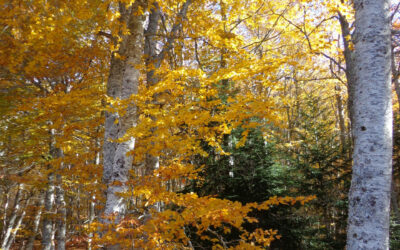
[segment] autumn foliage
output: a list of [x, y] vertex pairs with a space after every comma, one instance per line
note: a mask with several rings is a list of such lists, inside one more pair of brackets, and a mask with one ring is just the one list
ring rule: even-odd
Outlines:
[[[329, 192], [325, 187], [306, 189], [305, 184], [288, 186], [288, 192], [279, 192], [260, 201], [249, 202], [221, 197], [216, 189], [211, 192], [201, 191], [212, 175], [208, 176], [210, 164], [226, 158], [226, 164], [213, 174], [227, 177], [237, 169], [251, 169], [255, 166], [234, 166], [244, 149], [257, 146], [249, 141], [255, 130], [265, 144], [274, 145], [278, 152], [273, 160], [278, 172], [291, 167], [297, 182], [315, 185], [319, 182], [335, 183], [335, 187], [345, 190], [348, 173], [348, 149], [351, 143], [346, 107], [346, 91], [343, 48], [338, 12], [352, 22], [352, 8], [341, 1], [282, 0], [278, 1], [248, 0], [244, 1], [172, 0], [102, 1], [96, 0], [78, 1], [35, 0], [31, 1], [2, 1], [0, 13], [0, 113], [0, 169], [2, 249], [43, 241], [45, 222], [52, 226], [52, 243], [67, 242], [66, 248], [83, 247], [96, 248], [113, 245], [125, 250], [134, 247], [146, 249], [195, 249], [195, 240], [215, 249], [263, 249], [285, 235], [273, 227], [266, 227], [259, 214], [282, 209], [293, 215], [324, 214], [323, 206], [313, 211], [309, 208], [325, 195], [316, 192]], [[127, 213], [104, 217], [107, 185], [103, 178], [103, 149], [106, 113], [118, 114], [117, 125], [133, 104], [136, 108], [135, 121], [123, 136], [114, 140], [116, 144], [134, 138], [134, 149], [128, 153], [134, 159], [125, 183], [110, 183], [126, 187], [121, 195], [128, 209]], [[130, 66], [140, 71], [138, 93], [125, 98], [113, 98], [107, 94], [107, 81], [112, 63], [127, 60], [121, 47], [130, 31], [122, 11], [131, 11], [131, 18], [142, 18], [147, 26], [150, 13], [156, 9], [161, 12], [156, 33], [146, 35], [152, 37], [158, 57], [151, 57], [143, 51], [140, 64]], [[304, 160], [303, 156], [315, 157], [315, 148], [336, 149], [337, 157], [330, 160]], [[329, 147], [321, 145], [316, 135], [317, 131], [333, 139]], [[145, 161], [152, 157], [157, 160], [157, 167], [149, 172]], [[326, 171], [320, 179], [308, 171]], [[328, 110], [338, 105], [343, 113]], [[333, 122], [322, 125], [316, 121], [321, 119]], [[188, 3], [187, 12], [182, 15], [182, 7]], [[340, 127], [339, 117], [344, 119], [344, 128]], [[341, 200], [345, 199], [344, 191], [337, 195]], [[153, 82], [149, 84], [149, 72], [152, 72]], [[343, 232], [335, 228], [335, 236]], [[312, 112], [322, 112], [310, 118]], [[313, 179], [300, 181], [305, 176]]]

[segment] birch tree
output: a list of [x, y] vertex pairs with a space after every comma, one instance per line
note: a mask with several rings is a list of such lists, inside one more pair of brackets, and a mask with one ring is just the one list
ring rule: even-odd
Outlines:
[[389, 0], [375, 1], [358, 0], [354, 2], [355, 12], [355, 23], [354, 46], [355, 80], [353, 130], [354, 139], [353, 170], [352, 181], [349, 196], [349, 213], [347, 239], [347, 249], [389, 249], [389, 226], [392, 156], [392, 118], [390, 42]]

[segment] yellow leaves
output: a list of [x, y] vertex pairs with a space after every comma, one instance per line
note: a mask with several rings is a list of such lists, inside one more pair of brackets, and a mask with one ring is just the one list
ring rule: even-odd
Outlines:
[[144, 12], [142, 7], [140, 6], [138, 6], [137, 11], [133, 14], [136, 16], [140, 16], [144, 15]]
[[[44, 90], [40, 90], [32, 84], [20, 100], [21, 104], [10, 117], [19, 116], [29, 135], [29, 144], [26, 152], [29, 157], [48, 154], [48, 142], [42, 138], [50, 128], [56, 129], [57, 146], [64, 151], [64, 158], [42, 160], [39, 164], [68, 165], [62, 172], [69, 186], [84, 185], [87, 192], [95, 193], [105, 189], [94, 182], [100, 182], [101, 166], [92, 163], [101, 148], [102, 136], [101, 125], [105, 122], [100, 112], [118, 113], [119, 117], [114, 123], [118, 123], [127, 116], [127, 107], [134, 104], [139, 111], [137, 124], [133, 122], [126, 134], [114, 142], [121, 142], [130, 138], [136, 138], [135, 150], [131, 153], [138, 164], [148, 155], [159, 156], [160, 166], [152, 175], [144, 177], [140, 176], [141, 164], [131, 173], [133, 177], [127, 184], [132, 188], [123, 197], [136, 197], [139, 201], [138, 209], [155, 204], [179, 207], [179, 212], [166, 209], [162, 212], [151, 211], [154, 218], [144, 225], [133, 218], [128, 218], [116, 227], [115, 235], [109, 234], [102, 237], [105, 243], [116, 242], [116, 237], [123, 244], [129, 244], [132, 237], [149, 249], [170, 249], [184, 247], [188, 241], [184, 229], [189, 225], [198, 230], [200, 238], [215, 242], [215, 248], [222, 247], [217, 236], [209, 232], [217, 227], [226, 234], [239, 230], [243, 237], [236, 249], [259, 249], [280, 236], [274, 230], [257, 230], [251, 233], [243, 232], [242, 222], [257, 223], [257, 219], [247, 216], [254, 209], [266, 209], [281, 204], [306, 203], [314, 197], [272, 197], [264, 203], [243, 205], [238, 202], [173, 192], [174, 187], [183, 188], [191, 179], [197, 179], [201, 166], [197, 167], [190, 163], [199, 156], [208, 157], [204, 147], [211, 146], [218, 155], [229, 155], [222, 149], [223, 138], [237, 128], [243, 129], [239, 141], [232, 146], [239, 147], [244, 146], [250, 131], [257, 128], [265, 134], [272, 134], [268, 127], [281, 125], [286, 119], [282, 106], [292, 106], [296, 101], [282, 96], [288, 95], [288, 78], [294, 72], [300, 75], [319, 67], [319, 61], [303, 52], [308, 43], [302, 34], [287, 22], [301, 23], [316, 49], [328, 50], [329, 36], [324, 34], [327, 26], [317, 27], [316, 13], [305, 17], [298, 4], [312, 6], [313, 2], [308, 0], [294, 1], [226, 1], [226, 17], [222, 18], [218, 1], [194, 1], [174, 47], [157, 70], [153, 64], [146, 69], [137, 66], [143, 76], [146, 70], [154, 70], [159, 82], [148, 87], [143, 80], [139, 93], [123, 100], [103, 95], [107, 72], [110, 49], [116, 59], [126, 60], [117, 52], [124, 36], [129, 34], [129, 30], [120, 20], [121, 15], [114, 1], [61, 1], [59, 9], [50, 1], [38, 4], [35, 14], [22, 2], [16, 16], [21, 16], [20, 20], [9, 21], [12, 27], [10, 47], [0, 60], [10, 72], [22, 74], [27, 80], [21, 83], [26, 84], [32, 79], [41, 81]], [[166, 29], [169, 30], [184, 0], [158, 1], [164, 13]], [[93, 36], [100, 31], [108, 32], [117, 42]], [[161, 32], [155, 38], [158, 44], [171, 35]], [[133, 14], [144, 15], [147, 10], [140, 8]], [[136, 1], [122, 0], [128, 6]], [[71, 89], [67, 91], [65, 82], [71, 85]], [[292, 142], [289, 146], [295, 147], [297, 142]], [[339, 6], [335, 10], [346, 11]], [[194, 54], [195, 39], [197, 50]]]
[[250, 131], [248, 130], [244, 130], [246, 131], [242, 132], [242, 136], [240, 140], [236, 145], [236, 148], [240, 148], [240, 147], [244, 146], [245, 143], [247, 139], [247, 137]]
[[353, 43], [351, 35], [348, 35], [343, 38], [347, 41], [347, 42], [350, 50], [354, 50], [354, 43]]
[[253, 205], [255, 204], [249, 205], [256, 208], [259, 210], [263, 209], [264, 210], [268, 210], [271, 206], [275, 206], [281, 204], [285, 205], [289, 205], [289, 204], [293, 205], [297, 202], [301, 203], [303, 205], [307, 202], [308, 202], [316, 198], [316, 196], [311, 196], [303, 197], [305, 196], [293, 197], [279, 197], [275, 196], [268, 199], [268, 200], [264, 202], [259, 205]]
[[270, 244], [274, 239], [274, 238], [277, 234], [277, 230], [271, 230], [273, 229], [268, 230], [256, 229], [254, 232], [249, 235], [249, 239], [252, 240], [253, 238], [256, 242], [265, 247], [269, 246]]
[[257, 229], [253, 232], [247, 232], [240, 226], [246, 221], [250, 223], [256, 223], [257, 219], [247, 216], [254, 209], [268, 209], [272, 206], [283, 204], [289, 205], [298, 202], [303, 204], [315, 198], [316, 197], [272, 197], [265, 202], [259, 204], [255, 203], [250, 203], [243, 206], [241, 203], [218, 199], [211, 197], [199, 197], [193, 193], [183, 194], [179, 194], [167, 191], [153, 178], [171, 178], [181, 176], [194, 170], [186, 169], [184, 165], [176, 161], [174, 164], [156, 170], [153, 176], [146, 177], [145, 182], [141, 181], [142, 185], [135, 185], [134, 191], [136, 195], [141, 196], [147, 200], [146, 204], [149, 205], [153, 204], [157, 201], [166, 204], [173, 204], [180, 207], [180, 212], [169, 210], [167, 209], [158, 213], [152, 212], [153, 217], [148, 223], [138, 226], [135, 230], [136, 235], [144, 234], [149, 236], [149, 243], [141, 242], [144, 246], [170, 249], [169, 246], [176, 246], [181, 242], [187, 242], [187, 237], [184, 232], [184, 228], [188, 225], [197, 229], [197, 233], [201, 239], [214, 242], [213, 247], [218, 249], [220, 241], [218, 234], [214, 229], [219, 228], [226, 234], [230, 234], [233, 227], [241, 233], [241, 243], [237, 246], [230, 249], [260, 249], [260, 246], [268, 246], [272, 240], [280, 238], [276, 230], [265, 230]]
[[354, 49], [354, 44], [351, 40], [349, 43], [349, 48], [352, 52]]

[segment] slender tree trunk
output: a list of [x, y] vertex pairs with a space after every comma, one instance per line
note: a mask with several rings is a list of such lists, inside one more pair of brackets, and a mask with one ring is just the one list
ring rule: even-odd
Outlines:
[[[156, 39], [153, 39], [156, 37], [158, 30], [160, 17], [161, 13], [160, 14], [159, 5], [155, 1], [154, 6], [151, 10], [149, 17], [149, 22], [147, 28], [144, 32], [145, 32], [145, 37], [144, 50], [146, 69], [146, 81], [148, 88], [158, 83], [158, 79], [155, 74], [155, 70], [160, 66], [161, 61], [158, 61], [156, 49]], [[147, 154], [145, 159], [144, 166], [144, 176], [151, 175], [156, 168], [158, 168], [159, 162], [159, 157]], [[156, 96], [154, 96], [153, 103], [156, 103]], [[154, 120], [156, 118], [150, 117]]]
[[51, 237], [50, 237], [52, 245], [51, 243], [51, 250], [55, 250], [55, 239], [56, 229], [54, 221], [53, 220], [52, 225]]
[[56, 222], [57, 238], [56, 236], [57, 244], [57, 249], [59, 250], [63, 250], [65, 249], [66, 233], [66, 205], [64, 197], [64, 190], [62, 186], [62, 179], [61, 175], [57, 174], [56, 177], [57, 182], [56, 191], [56, 196], [57, 216], [58, 216]]
[[396, 95], [398, 100], [399, 105], [400, 103], [400, 81], [399, 83], [400, 72], [397, 70], [395, 57], [394, 52], [394, 47], [392, 44], [391, 49], [392, 54], [391, 57], [391, 66], [393, 79], [392, 80], [393, 84], [395, 88]]
[[[181, 21], [186, 15], [189, 6], [192, 1], [188, 0], [182, 5], [182, 7], [178, 15], [178, 20], [174, 24], [171, 30], [170, 35], [166, 43], [160, 53], [157, 54], [156, 41], [154, 38], [158, 32], [160, 16], [160, 11], [157, 2], [155, 2], [153, 7], [149, 16], [149, 21], [147, 29], [145, 31], [145, 37], [144, 52], [146, 60], [145, 62], [147, 70], [146, 73], [147, 86], [152, 86], [158, 83], [159, 80], [155, 74], [155, 69], [159, 68], [166, 55], [172, 48], [179, 30], [181, 26]], [[150, 175], [159, 165], [159, 157], [148, 154], [145, 161], [145, 175]], [[157, 103], [157, 96], [154, 96], [153, 103]], [[155, 119], [152, 117], [153, 121]]]
[[32, 234], [30, 235], [26, 248], [26, 250], [32, 250], [33, 248], [35, 239], [39, 228], [40, 220], [44, 202], [44, 196], [43, 198], [41, 194], [36, 204], [37, 210], [35, 217], [34, 217]]
[[[397, 70], [395, 57], [394, 52], [394, 46], [392, 43], [391, 49], [392, 55], [391, 53], [391, 58], [392, 80], [393, 84], [395, 88], [395, 90], [397, 97], [398, 104], [400, 104], [400, 81], [399, 83], [400, 72]], [[395, 216], [396, 223], [400, 224], [400, 213], [398, 203], [398, 194], [394, 176], [394, 169], [393, 171], [392, 184], [391, 199], [393, 212]]]
[[53, 225], [53, 221], [51, 217], [52, 211], [53, 213], [54, 193], [55, 188], [54, 185], [54, 173], [50, 173], [48, 177], [48, 180], [47, 189], [45, 193], [44, 202], [44, 212], [42, 226], [42, 249], [45, 250], [51, 250], [53, 246], [52, 237]]
[[[96, 197], [92, 196], [90, 201], [89, 208], [89, 230], [91, 230], [91, 223], [94, 221], [95, 217], [95, 204], [94, 200], [91, 199]], [[93, 233], [91, 232], [89, 233], [88, 246], [88, 250], [91, 250], [92, 248], [92, 243]]]
[[[89, 227], [88, 244], [88, 250], [92, 250], [93, 233], [91, 228], [91, 224], [92, 224], [94, 220], [96, 215], [95, 210], [95, 200], [96, 198], [94, 194], [93, 193], [90, 195], [89, 202], [89, 222], [88, 220]], [[101, 165], [100, 164], [100, 151], [96, 151], [95, 155], [94, 164], [97, 166]], [[96, 138], [96, 146], [99, 150], [100, 148], [100, 142], [99, 138]], [[99, 132], [100, 128], [100, 126], [98, 129]]]
[[[42, 227], [42, 250], [50, 250], [54, 249], [54, 229], [53, 224], [54, 222], [52, 217], [55, 198], [55, 176], [54, 169], [52, 169], [54, 166], [49, 165], [50, 172], [48, 175], [48, 179], [47, 188], [45, 193], [44, 204], [44, 213]], [[53, 159], [61, 156], [61, 149], [56, 148], [55, 129], [50, 129], [49, 152]]]
[[[157, 48], [156, 49], [157, 44], [154, 38], [158, 32], [159, 26], [159, 22], [161, 14], [158, 3], [154, 1], [154, 6], [151, 10], [149, 17], [149, 21], [148, 26], [145, 32], [144, 54], [146, 59], [145, 61], [147, 70], [146, 75], [147, 86], [149, 87], [154, 85], [158, 83], [159, 79], [155, 74], [155, 69], [159, 68], [166, 55], [172, 48], [181, 26], [181, 21], [186, 15], [188, 8], [192, 1], [188, 0], [182, 5], [181, 11], [178, 14], [178, 18], [171, 29], [170, 36], [159, 54], [156, 52]], [[145, 161], [145, 168], [144, 175], [151, 175], [155, 169], [159, 168], [159, 158], [160, 157], [148, 154], [147, 153]], [[153, 96], [153, 103], [157, 103], [157, 96]], [[154, 120], [154, 117], [151, 118]]]
[[389, 9], [389, 0], [376, 1], [364, 0], [355, 0], [354, 4], [356, 12], [354, 41], [355, 45], [355, 78], [353, 120], [354, 149], [353, 156], [353, 172], [349, 198], [349, 212], [347, 236], [347, 250], [370, 249], [389, 249], [389, 227], [392, 160], [392, 122], [391, 75], [390, 61], [391, 59]]
[[10, 218], [7, 224], [6, 223], [6, 228], [5, 232], [1, 246], [1, 249], [6, 249], [7, 245], [12, 234], [13, 228], [14, 230], [14, 225], [18, 216], [18, 214], [21, 208], [22, 190], [23, 185], [19, 183], [18, 188], [15, 198], [11, 213]]
[[338, 85], [335, 87], [336, 93], [335, 92], [336, 97], [336, 101], [338, 114], [339, 121], [340, 137], [342, 152], [344, 152], [346, 147], [346, 131], [344, 115], [343, 104], [341, 95], [340, 91], [340, 87]]
[[5, 189], [5, 190], [3, 206], [2, 225], [2, 230], [1, 239], [5, 239], [4, 238], [6, 234], [7, 228], [7, 212], [9, 204], [9, 193], [10, 189], [9, 188]]
[[395, 216], [395, 220], [397, 224], [400, 224], [400, 213], [398, 203], [398, 194], [395, 181], [393, 177], [392, 179], [392, 183], [391, 196], [391, 203], [394, 216]]
[[352, 130], [354, 113], [354, 108], [353, 101], [354, 103], [355, 81], [355, 70], [354, 51], [352, 50], [350, 45], [352, 41], [352, 38], [349, 24], [345, 17], [339, 13], [339, 19], [341, 27], [342, 33], [342, 38], [344, 46], [344, 53], [346, 68], [345, 73], [347, 81], [348, 104], [347, 102], [349, 118], [351, 126], [348, 128]]
[[30, 200], [30, 198], [28, 198], [23, 208], [20, 216], [16, 225], [13, 229], [11, 234], [6, 245], [1, 249], [6, 250], [12, 249], [11, 248], [11, 247], [15, 239], [17, 233], [21, 226], [23, 220], [26, 214], [26, 209], [29, 204]]

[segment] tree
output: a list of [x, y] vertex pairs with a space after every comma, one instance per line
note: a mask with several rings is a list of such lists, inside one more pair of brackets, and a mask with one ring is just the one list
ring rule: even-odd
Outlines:
[[[345, 115], [352, 106], [346, 109], [345, 76], [352, 90], [354, 85], [353, 13], [346, 1], [276, 0], [89, 0], [85, 1], [33, 0], [29, 1], [5, 1], [0, 10], [0, 198], [0, 247], [5, 249], [22, 248], [25, 244], [29, 250], [41, 242], [43, 249], [84, 247], [129, 248], [196, 248], [198, 243], [205, 247], [246, 249], [277, 248], [338, 249], [344, 244], [347, 190], [347, 164], [350, 158], [350, 125]], [[343, 28], [342, 41], [338, 35], [341, 29], [337, 20], [342, 17]], [[309, 201], [315, 196], [315, 201], [306, 205], [286, 206]], [[348, 56], [342, 56], [343, 46]], [[354, 91], [348, 92], [351, 101]]]
[[356, 0], [354, 4], [356, 14], [355, 21], [354, 47], [355, 79], [353, 130], [354, 142], [352, 181], [349, 196], [349, 211], [347, 241], [347, 249], [389, 249], [389, 222], [392, 162], [392, 129], [391, 64], [390, 22], [389, 17], [389, 1], [372, 1]]
[[[135, 141], [133, 137], [120, 142], [114, 141], [123, 137], [128, 129], [136, 125], [136, 107], [133, 103], [129, 103], [123, 115], [113, 112], [106, 112], [104, 149], [103, 180], [107, 185], [106, 202], [104, 216], [118, 216], [113, 222], [110, 218], [106, 218], [107, 223], [114, 222], [118, 223], [126, 210], [126, 206], [124, 200], [117, 193], [122, 192], [126, 190], [125, 183], [128, 179], [128, 173], [132, 165], [132, 156], [126, 154], [130, 151], [134, 149]], [[143, 16], [137, 14], [139, 10], [144, 7], [142, 1], [136, 1], [134, 4], [128, 5], [120, 1], [117, 6], [120, 14], [120, 22], [127, 27], [127, 34], [123, 34], [122, 27], [120, 31], [121, 43], [116, 45], [119, 49], [113, 52], [107, 86], [107, 95], [111, 98], [125, 100], [129, 98], [132, 94], [137, 94], [139, 83], [139, 70], [136, 66], [141, 63], [143, 51], [143, 20]]]

